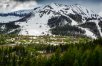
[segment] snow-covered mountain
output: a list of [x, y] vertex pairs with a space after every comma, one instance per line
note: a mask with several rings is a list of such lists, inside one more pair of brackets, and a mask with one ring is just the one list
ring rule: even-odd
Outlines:
[[47, 34], [52, 35], [66, 35], [81, 36], [85, 36], [94, 38], [101, 37], [102, 37], [102, 17], [100, 17], [97, 13], [96, 15], [93, 11], [82, 6], [77, 4], [73, 5], [67, 5], [52, 3], [53, 4], [42, 6], [43, 7], [39, 7], [32, 9], [27, 10], [23, 10], [7, 13], [0, 13], [0, 33], [3, 34], [14, 34], [31, 35], [49, 35]]

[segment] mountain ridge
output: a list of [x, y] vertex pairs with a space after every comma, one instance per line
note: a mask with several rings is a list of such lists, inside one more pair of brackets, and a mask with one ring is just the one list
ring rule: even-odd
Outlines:
[[[89, 37], [94, 38], [102, 37], [102, 32], [101, 28], [102, 29], [100, 24], [102, 21], [102, 17], [101, 17], [97, 14], [93, 12], [93, 11], [86, 8], [82, 6], [77, 4], [73, 5], [66, 5], [54, 3], [51, 3], [53, 4], [43, 6], [28, 10], [22, 10], [9, 13], [7, 15], [7, 12], [5, 17], [5, 14], [0, 14], [0, 19], [1, 17], [0, 24], [0, 30], [1, 28], [0, 33], [3, 34], [1, 33], [7, 34], [11, 34], [13, 33], [25, 35], [49, 35], [47, 34], [52, 35], [71, 35], [75, 36], [77, 35], [81, 35]], [[8, 24], [11, 25], [12, 25], [14, 26], [9, 28]], [[14, 27], [16, 26], [16, 28], [12, 28]], [[8, 20], [3, 20], [6, 19]], [[94, 28], [95, 27], [97, 28]]]

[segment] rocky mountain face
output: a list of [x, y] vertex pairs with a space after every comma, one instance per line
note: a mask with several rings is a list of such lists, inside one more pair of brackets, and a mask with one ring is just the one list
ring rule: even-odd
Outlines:
[[23, 10], [7, 13], [0, 13], [0, 34], [12, 34], [29, 35], [38, 35], [36, 36], [43, 35], [63, 35], [80, 36], [85, 36], [93, 38], [97, 38], [102, 37], [102, 17], [101, 17], [97, 14], [93, 12], [93, 11], [82, 6], [77, 4], [73, 5], [67, 5], [52, 3], [53, 4], [42, 6], [43, 7], [39, 7], [32, 9], [27, 10]]

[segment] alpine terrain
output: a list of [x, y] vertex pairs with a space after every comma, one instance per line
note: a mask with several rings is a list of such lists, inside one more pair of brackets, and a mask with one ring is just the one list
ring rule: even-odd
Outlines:
[[85, 36], [93, 38], [97, 38], [102, 37], [102, 17], [101, 17], [97, 14], [95, 13], [91, 10], [82, 6], [77, 4], [73, 5], [66, 5], [53, 3], [48, 5], [47, 5], [40, 7], [39, 7], [32, 9], [26, 10], [22, 10], [6, 13], [0, 13], [0, 34], [11, 34], [28, 35], [37, 35], [35, 36], [44, 35], [63, 35], [80, 36]]

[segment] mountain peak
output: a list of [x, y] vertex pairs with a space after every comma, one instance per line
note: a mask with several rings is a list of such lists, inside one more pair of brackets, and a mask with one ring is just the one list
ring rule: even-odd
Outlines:
[[56, 3], [52, 3], [47, 5], [44, 7], [54, 8], [52, 9], [56, 8], [59, 8], [64, 6], [65, 8], [65, 5]]
[[62, 6], [62, 4], [55, 3], [51, 3], [50, 6]]

